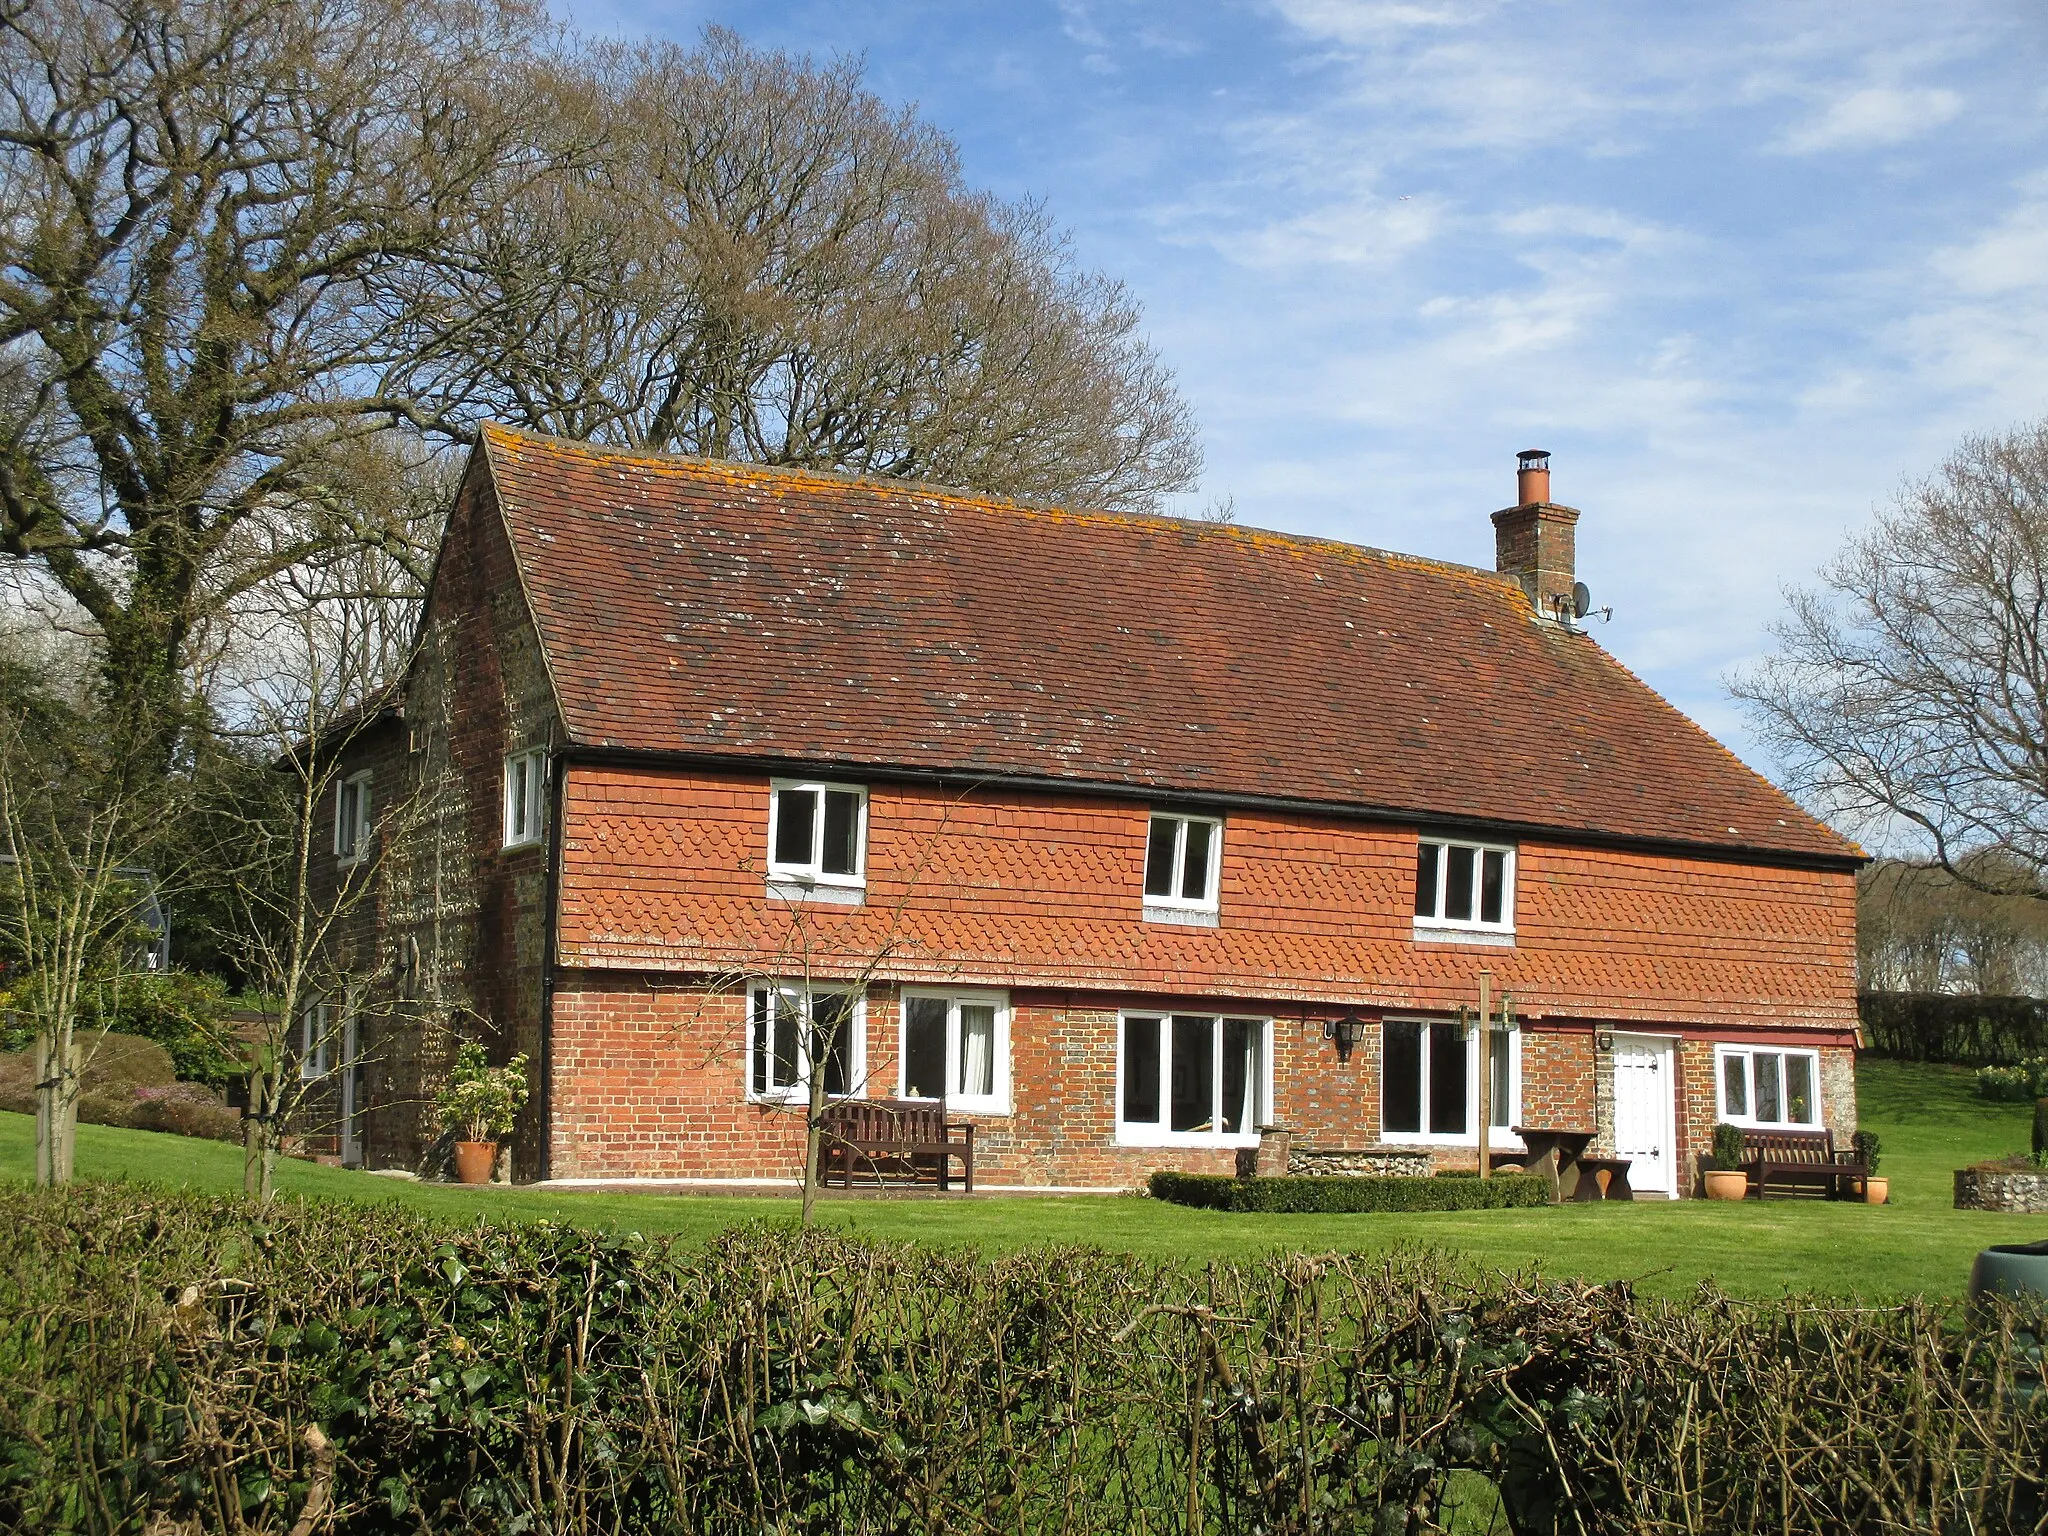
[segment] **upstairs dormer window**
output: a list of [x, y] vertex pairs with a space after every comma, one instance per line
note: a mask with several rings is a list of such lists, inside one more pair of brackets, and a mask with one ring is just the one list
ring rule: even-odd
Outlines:
[[1145, 906], [1200, 912], [1215, 912], [1218, 901], [1222, 824], [1217, 818], [1154, 812], [1149, 825], [1144, 892]]
[[1425, 837], [1419, 840], [1414, 909], [1416, 928], [1512, 933], [1514, 924], [1514, 848]]
[[807, 884], [857, 886], [863, 883], [867, 801], [866, 789], [854, 785], [776, 780], [772, 782], [769, 824], [769, 878]]
[[340, 863], [351, 864], [361, 859], [368, 849], [370, 839], [371, 773], [364, 771], [345, 778], [337, 788], [334, 841], [335, 856]]
[[512, 755], [506, 759], [504, 793], [504, 846], [508, 848], [530, 845], [540, 840], [543, 828], [546, 754], [544, 749], [530, 749]]

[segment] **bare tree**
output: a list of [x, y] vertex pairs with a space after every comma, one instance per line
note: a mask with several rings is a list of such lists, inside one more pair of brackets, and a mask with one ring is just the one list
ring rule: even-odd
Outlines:
[[578, 141], [601, 137], [603, 154], [506, 193], [503, 216], [469, 226], [470, 249], [424, 275], [442, 289], [413, 302], [417, 314], [491, 315], [439, 349], [442, 394], [499, 418], [561, 435], [731, 459], [909, 477], [1083, 505], [1148, 510], [1196, 480], [1200, 459], [1189, 411], [1138, 330], [1139, 309], [1122, 285], [1081, 268], [1041, 207], [1001, 202], [964, 185], [954, 143], [909, 110], [894, 111], [863, 87], [857, 61], [824, 64], [750, 49], [732, 33], [713, 28], [694, 51], [663, 44], [591, 49], [580, 74], [562, 77], [556, 117]]
[[37, 1096], [36, 1181], [44, 1186], [68, 1183], [74, 1171], [77, 1112], [84, 1071], [116, 1012], [119, 991], [129, 975], [147, 967], [138, 910], [150, 895], [149, 872], [140, 867], [165, 819], [175, 814], [173, 789], [150, 776], [134, 773], [127, 744], [90, 697], [68, 698], [12, 655], [0, 657], [0, 954], [5, 956], [13, 1002], [31, 1016]]
[[239, 768], [211, 786], [208, 824], [223, 854], [213, 862], [224, 883], [227, 952], [262, 1001], [261, 1028], [242, 1044], [246, 1055], [245, 1190], [268, 1201], [281, 1142], [289, 1132], [304, 1130], [307, 1107], [324, 1097], [328, 1073], [352, 1073], [363, 1064], [362, 1022], [392, 960], [369, 921], [387, 855], [414, 830], [433, 791], [429, 784], [355, 779], [346, 749], [375, 724], [393, 673], [393, 608], [406, 605], [365, 587], [363, 567], [374, 555], [283, 572], [245, 604], [240, 620], [267, 647], [265, 671], [240, 681]]
[[[186, 696], [178, 669], [203, 608], [339, 543], [379, 540], [382, 530], [332, 518], [363, 503], [326, 494], [338, 447], [400, 419], [419, 423], [417, 404], [390, 392], [422, 332], [398, 302], [398, 274], [442, 248], [445, 230], [478, 218], [478, 189], [521, 164], [517, 60], [539, 26], [521, 0], [216, 0], [39, 0], [0, 8], [0, 520], [0, 553], [36, 563], [97, 625], [110, 693], [138, 726], [156, 724], [164, 761]], [[223, 560], [238, 529], [266, 519], [285, 532], [230, 569]]]
[[[2027, 897], [1995, 895], [1959, 882], [1937, 867], [1884, 858], [1864, 868], [1858, 881], [1858, 925], [1859, 983], [1865, 990], [2010, 996], [2035, 994], [2048, 984], [2048, 906]], [[2007, 885], [2024, 879], [2017, 871], [1989, 871], [1983, 866], [2002, 857], [1995, 850], [1966, 858], [1965, 863], [1984, 884]]]
[[1118, 283], [1080, 269], [1044, 211], [967, 189], [950, 140], [861, 87], [859, 68], [758, 53], [721, 31], [694, 50], [564, 42], [531, 0], [37, 0], [0, 10], [0, 556], [32, 566], [92, 623], [113, 701], [155, 732], [161, 768], [189, 717], [195, 638], [253, 587], [340, 548], [407, 549], [387, 503], [354, 493], [366, 443], [402, 427], [433, 453], [470, 439], [481, 415], [581, 437], [732, 458], [913, 477], [1064, 501], [1143, 509], [1194, 481], [1199, 458], [1186, 406], [1138, 330], [1138, 309]]
[[1791, 615], [1776, 628], [1777, 654], [1732, 685], [1783, 766], [1787, 783], [1820, 808], [1928, 860], [1961, 885], [1993, 894], [2048, 898], [2048, 557], [2048, 421], [1995, 437], [1968, 438], [1933, 477], [1907, 485], [1894, 505], [1821, 572], [1821, 589], [1790, 592]]

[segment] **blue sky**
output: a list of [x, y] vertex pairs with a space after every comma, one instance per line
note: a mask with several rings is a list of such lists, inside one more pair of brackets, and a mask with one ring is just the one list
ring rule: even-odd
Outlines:
[[1041, 200], [1072, 233], [1080, 260], [1124, 279], [1145, 305], [1148, 332], [1199, 413], [1208, 467], [1193, 505], [1233, 496], [1239, 520], [1490, 566], [1490, 511], [1511, 501], [1516, 449], [1552, 449], [1555, 498], [1580, 507], [1580, 574], [1616, 613], [1597, 639], [1761, 767], [1722, 678], [1764, 650], [1785, 583], [1802, 581], [1910, 475], [1930, 472], [1958, 438], [2048, 414], [2048, 8], [2022, 0], [1718, 4], [1449, 0], [1306, 0], [1205, 4], [1129, 0], [606, 2], [557, 5], [584, 31], [692, 39], [707, 22], [792, 52], [864, 54], [870, 86], [953, 135], [974, 184]]

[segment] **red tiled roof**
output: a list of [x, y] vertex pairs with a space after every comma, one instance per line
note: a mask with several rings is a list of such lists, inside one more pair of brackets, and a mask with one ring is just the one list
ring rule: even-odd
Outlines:
[[1858, 852], [1743, 764], [1585, 636], [1536, 619], [1515, 582], [1488, 572], [1324, 540], [1227, 525], [1033, 507], [924, 487], [686, 458], [637, 455], [488, 427], [484, 454], [547, 651], [570, 739], [595, 746], [1074, 781], [1188, 795], [1280, 797], [1417, 816], [1841, 860]]

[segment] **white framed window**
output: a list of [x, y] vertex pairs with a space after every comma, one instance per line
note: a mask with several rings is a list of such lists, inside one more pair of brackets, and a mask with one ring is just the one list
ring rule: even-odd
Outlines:
[[1214, 913], [1218, 904], [1223, 823], [1217, 818], [1171, 813], [1153, 813], [1149, 822], [1144, 887], [1144, 905]]
[[[1452, 1021], [1388, 1019], [1382, 1025], [1381, 1082], [1381, 1137], [1382, 1141], [1476, 1146], [1479, 1107], [1478, 1030]], [[1491, 1032], [1489, 1146], [1519, 1146], [1510, 1129], [1520, 1118], [1520, 1032], [1496, 1029]]]
[[1514, 847], [1423, 837], [1418, 842], [1414, 912], [1415, 928], [1512, 933], [1514, 925], [1515, 855]]
[[1718, 1119], [1731, 1124], [1756, 1128], [1821, 1129], [1823, 1124], [1817, 1050], [1722, 1044], [1716, 1046], [1716, 1078], [1718, 1089]]
[[528, 845], [539, 841], [542, 835], [545, 803], [546, 749], [534, 748], [510, 755], [505, 762], [504, 797], [504, 831], [503, 844], [506, 848]]
[[371, 772], [363, 771], [346, 778], [338, 784], [335, 817], [334, 849], [337, 859], [344, 863], [356, 862], [368, 852], [371, 832]]
[[1271, 1021], [1267, 1019], [1185, 1014], [1127, 1013], [1120, 1016], [1115, 1134], [1122, 1145], [1256, 1146], [1259, 1126], [1269, 1119], [1272, 1100]]
[[1003, 1114], [1010, 1113], [1010, 1010], [1005, 993], [908, 989], [903, 993], [898, 1082], [899, 1096], [909, 1099], [944, 1099], [948, 1106], [965, 1112]]
[[862, 786], [774, 779], [771, 783], [768, 874], [772, 878], [811, 884], [858, 886], [864, 882], [864, 853], [867, 813], [867, 792]]
[[300, 1014], [299, 1071], [300, 1079], [309, 1081], [324, 1078], [333, 1069], [336, 1040], [335, 1029], [335, 1007], [330, 1001], [320, 1000], [307, 1005]]
[[862, 998], [853, 991], [786, 983], [761, 983], [750, 989], [747, 1061], [747, 1096], [760, 1101], [806, 1102], [813, 1069], [819, 1070], [826, 1095], [844, 1097], [858, 1093], [863, 1086], [865, 1065], [865, 1010]]

